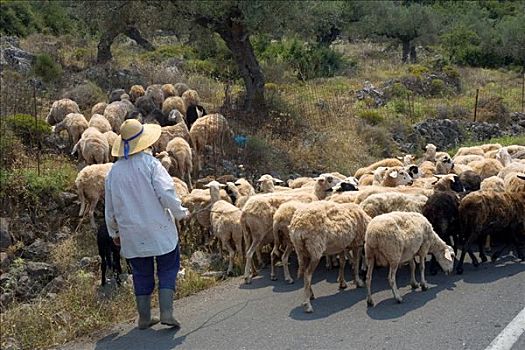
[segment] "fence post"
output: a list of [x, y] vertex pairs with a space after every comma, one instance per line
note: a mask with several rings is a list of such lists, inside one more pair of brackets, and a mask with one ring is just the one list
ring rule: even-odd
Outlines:
[[478, 99], [479, 93], [479, 89], [476, 89], [475, 105], [474, 108], [474, 117], [473, 121], [476, 122], [477, 114]]
[[525, 70], [524, 68], [522, 75], [522, 85], [521, 102], [521, 109], [522, 113], [525, 113]]
[[37, 174], [39, 177], [41, 173], [40, 164], [40, 154], [41, 148], [40, 135], [40, 131], [38, 127], [37, 105], [36, 96], [36, 82], [33, 80], [31, 80], [31, 84], [33, 89], [33, 112], [35, 123], [36, 139], [36, 143], [37, 169]]

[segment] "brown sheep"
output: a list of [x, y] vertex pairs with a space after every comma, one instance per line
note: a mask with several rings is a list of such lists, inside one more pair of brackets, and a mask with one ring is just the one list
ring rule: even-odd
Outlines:
[[183, 116], [186, 112], [186, 108], [184, 102], [182, 98], [178, 96], [172, 96], [165, 99], [162, 108], [162, 112], [165, 114], [169, 114], [173, 109], [177, 109]]
[[192, 105], [199, 105], [200, 103], [200, 98], [197, 92], [197, 91], [189, 89], [184, 92], [181, 97], [184, 101], [184, 106], [185, 104], [186, 108]]
[[78, 105], [75, 101], [66, 98], [53, 102], [52, 106], [47, 116], [46, 120], [49, 125], [53, 126], [58, 123], [62, 121], [68, 114], [73, 113], [81, 113]]
[[161, 89], [163, 93], [165, 99], [172, 96], [178, 96], [177, 93], [177, 92], [173, 84], [165, 84], [161, 86]]
[[95, 230], [96, 226], [94, 216], [95, 209], [98, 202], [104, 195], [105, 179], [113, 164], [111, 163], [107, 163], [103, 164], [96, 164], [87, 166], [79, 172], [76, 178], [75, 183], [80, 202], [80, 208], [79, 217], [83, 217], [87, 214], [89, 217], [92, 226]]
[[54, 132], [59, 133], [65, 129], [68, 133], [71, 146], [72, 148], [80, 139], [82, 134], [88, 127], [88, 122], [82, 114], [78, 113], [70, 113], [60, 122], [54, 126]]
[[138, 98], [145, 95], [145, 91], [143, 86], [141, 85], [132, 85], [129, 92], [130, 100], [131, 102], [135, 103]]
[[193, 169], [192, 156], [192, 151], [187, 141], [180, 137], [175, 137], [167, 144], [166, 150], [173, 162], [173, 165], [176, 175], [183, 179], [186, 174], [188, 180], [187, 184], [189, 189], [192, 190], [191, 179], [191, 173]]
[[91, 114], [92, 116], [96, 114], [103, 115], [104, 113], [104, 111], [108, 104], [105, 102], [99, 102], [93, 106], [91, 110]]
[[371, 173], [372, 172], [379, 167], [394, 167], [398, 166], [401, 167], [403, 166], [403, 162], [395, 158], [388, 158], [376, 162], [366, 167], [361, 168], [357, 170], [354, 176], [359, 179], [361, 176], [367, 173]]

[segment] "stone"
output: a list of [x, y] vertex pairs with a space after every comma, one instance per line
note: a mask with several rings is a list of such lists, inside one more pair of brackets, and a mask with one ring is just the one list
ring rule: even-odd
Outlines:
[[5, 310], [14, 300], [14, 295], [10, 292], [5, 292], [0, 295], [0, 310]]
[[379, 107], [384, 105], [388, 102], [383, 90], [376, 88], [368, 81], [366, 81], [364, 87], [360, 90], [356, 91], [356, 98], [359, 100], [370, 99], [374, 101], [375, 107]]
[[44, 287], [43, 291], [49, 293], [57, 293], [64, 289], [65, 283], [65, 279], [61, 276], [59, 276], [55, 278]]
[[5, 350], [18, 350], [22, 349], [21, 345], [19, 343], [16, 339], [12, 338], [7, 338], [3, 344], [2, 349]]
[[76, 193], [68, 192], [61, 192], [58, 196], [58, 198], [59, 204], [61, 208], [66, 208], [71, 206], [74, 205], [78, 198], [78, 196]]
[[92, 258], [90, 257], [83, 257], [79, 262], [80, 269], [81, 268], [85, 268], [91, 265], [92, 263]]
[[4, 252], [1, 252], [0, 255], [0, 271], [6, 270], [8, 267], [11, 261], [11, 260], [8, 254]]
[[19, 72], [24, 73], [28, 73], [32, 70], [32, 65], [35, 59], [34, 55], [28, 52], [23, 50], [18, 47], [19, 44], [18, 39], [11, 37], [6, 37], [4, 40], [3, 36], [0, 47], [0, 65], [2, 69], [7, 66]]
[[190, 264], [193, 270], [194, 270], [198, 272], [203, 272], [209, 269], [211, 265], [212, 261], [211, 255], [207, 253], [200, 251], [195, 251], [192, 255], [190, 259]]
[[9, 219], [5, 218], [0, 218], [0, 251], [4, 251], [8, 249], [14, 242], [12, 237], [9, 231]]
[[57, 272], [56, 268], [52, 265], [47, 263], [42, 262], [38, 262], [28, 261], [25, 270], [27, 272], [28, 276], [31, 280], [36, 280], [45, 282], [46, 284], [50, 281], [56, 276]]
[[22, 258], [32, 260], [44, 260], [48, 258], [52, 248], [52, 244], [45, 241], [39, 238], [32, 243], [28, 246], [23, 248], [22, 253]]

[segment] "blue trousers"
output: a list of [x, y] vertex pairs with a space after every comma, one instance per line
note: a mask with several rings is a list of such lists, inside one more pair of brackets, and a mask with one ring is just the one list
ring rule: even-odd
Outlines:
[[180, 267], [180, 259], [179, 244], [173, 251], [163, 255], [154, 257], [142, 257], [129, 259], [129, 262], [132, 268], [132, 274], [134, 286], [134, 291], [136, 296], [145, 295], [151, 295], [155, 287], [154, 268], [154, 259], [157, 266], [157, 276], [159, 283], [159, 289], [170, 289], [175, 290], [177, 274]]

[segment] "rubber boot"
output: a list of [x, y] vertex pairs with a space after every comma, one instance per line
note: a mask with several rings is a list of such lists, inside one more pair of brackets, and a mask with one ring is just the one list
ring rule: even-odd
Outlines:
[[155, 317], [151, 317], [151, 295], [141, 295], [136, 297], [137, 312], [139, 313], [138, 326], [139, 329], [146, 329], [159, 322], [159, 319]]
[[180, 323], [174, 318], [173, 311], [173, 297], [174, 291], [171, 289], [159, 289], [159, 300], [160, 316], [160, 320], [161, 324], [170, 326], [180, 328]]

